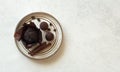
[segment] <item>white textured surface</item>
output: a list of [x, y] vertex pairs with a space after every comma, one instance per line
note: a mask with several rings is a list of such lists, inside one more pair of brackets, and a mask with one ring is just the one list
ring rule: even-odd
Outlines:
[[[53, 0], [4, 0], [0, 0], [0, 46], [1, 44], [0, 51], [0, 72], [120, 72], [120, 0]], [[53, 15], [61, 23], [64, 33], [64, 41], [62, 46], [58, 53], [52, 57], [48, 59], [44, 60], [37, 60], [39, 61], [29, 59], [22, 55], [17, 49], [15, 45], [13, 36], [15, 28], [20, 19], [26, 15], [32, 12], [37, 12], [35, 11], [40, 11], [49, 13]]]

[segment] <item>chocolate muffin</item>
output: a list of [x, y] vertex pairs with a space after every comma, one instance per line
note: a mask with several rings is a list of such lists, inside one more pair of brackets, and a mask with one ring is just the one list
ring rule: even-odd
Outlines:
[[40, 25], [40, 28], [45, 31], [46, 30], [48, 29], [48, 24], [46, 22], [42, 22]]
[[29, 44], [33, 43], [37, 43], [39, 40], [38, 31], [34, 28], [28, 27], [24, 33], [23, 36], [23, 41], [24, 41]]
[[42, 34], [40, 30], [34, 25], [35, 24], [31, 22], [30, 24], [24, 25], [24, 28], [22, 36], [22, 40], [28, 44], [36, 43], [39, 42], [39, 44], [42, 40]]

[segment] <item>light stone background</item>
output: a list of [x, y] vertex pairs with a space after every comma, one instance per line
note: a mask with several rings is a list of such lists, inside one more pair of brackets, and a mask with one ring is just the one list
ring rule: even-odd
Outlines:
[[[0, 72], [120, 72], [120, 0], [0, 0]], [[55, 55], [48, 59], [44, 60], [32, 60], [22, 55], [18, 50], [15, 44], [13, 36], [15, 28], [17, 24], [23, 17], [32, 12], [46, 12], [51, 14], [56, 18], [58, 19], [62, 26], [64, 34], [64, 40], [62, 45], [59, 51]]]

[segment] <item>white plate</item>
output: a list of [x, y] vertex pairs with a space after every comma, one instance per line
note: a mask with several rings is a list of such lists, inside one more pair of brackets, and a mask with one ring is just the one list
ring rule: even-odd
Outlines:
[[[24, 17], [18, 24], [15, 31], [19, 29], [23, 24], [32, 20], [32, 18], [30, 17], [35, 16], [36, 18], [40, 18], [42, 22], [43, 20], [44, 22], [44, 20], [53, 24], [53, 28], [57, 29], [56, 30], [55, 34], [54, 32], [55, 38], [52, 43], [52, 45], [48, 48], [47, 48], [42, 51], [41, 51], [37, 54], [33, 56], [32, 56], [28, 54], [29, 50], [25, 48], [25, 47], [22, 42], [23, 41], [19, 41], [15, 40], [15, 42], [20, 52], [26, 56], [30, 58], [37, 59], [42, 59], [47, 58], [51, 56], [56, 53], [56, 52], [60, 47], [62, 40], [62, 36], [63, 32], [62, 34], [62, 29], [59, 22], [51, 15], [47, 13], [41, 12], [36, 12], [32, 13]], [[39, 27], [39, 23], [38, 25], [39, 21], [38, 23], [37, 21], [36, 26]], [[42, 33], [44, 34], [43, 31]], [[35, 20], [34, 22], [36, 22]]]

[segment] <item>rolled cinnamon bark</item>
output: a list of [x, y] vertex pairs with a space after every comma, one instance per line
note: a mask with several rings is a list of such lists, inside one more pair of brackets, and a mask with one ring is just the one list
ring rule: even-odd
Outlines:
[[29, 54], [32, 56], [36, 54], [42, 50], [46, 48], [52, 44], [50, 43], [46, 44], [46, 42], [43, 43], [28, 53]]

